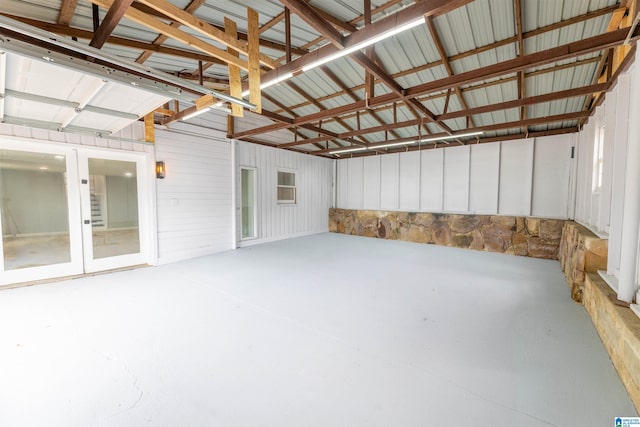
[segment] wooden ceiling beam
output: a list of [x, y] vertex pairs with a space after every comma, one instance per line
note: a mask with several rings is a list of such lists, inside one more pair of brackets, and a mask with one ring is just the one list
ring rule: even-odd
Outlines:
[[[453, 76], [454, 72], [449, 60], [448, 56], [441, 41], [440, 37], [433, 21], [433, 17], [428, 17], [426, 20], [429, 31], [435, 46], [443, 62], [443, 64], [449, 76]], [[457, 86], [452, 88], [455, 92], [462, 108], [464, 110], [468, 109], [468, 106], [460, 88]], [[474, 125], [473, 120], [470, 118], [472, 127]], [[445, 109], [446, 111], [446, 104]]]
[[[535, 96], [525, 99], [518, 99], [469, 109], [446, 113], [438, 116], [439, 119], [444, 120], [452, 119], [508, 109], [517, 108], [523, 105], [530, 105], [581, 96], [589, 95], [595, 93], [605, 92], [611, 87], [611, 83], [604, 83], [589, 86], [561, 91]], [[417, 119], [407, 121], [373, 127], [350, 132], [341, 133], [340, 137], [347, 138], [366, 134], [392, 130], [420, 125], [421, 121]], [[286, 147], [298, 145], [298, 142], [294, 141], [281, 144]], [[326, 138], [319, 137], [312, 141], [319, 142], [326, 140]]]
[[126, 11], [133, 2], [133, 0], [115, 0], [111, 5], [89, 44], [92, 47], [99, 49], [103, 46], [124, 15]]
[[[136, 0], [160, 12], [175, 21], [216, 41], [234, 49], [244, 55], [248, 55], [249, 47], [247, 42], [230, 37], [225, 32], [212, 25], [177, 7], [165, 0]], [[272, 69], [277, 67], [279, 63], [264, 54], [260, 54], [259, 59], [262, 64]]]
[[[108, 37], [107, 43], [134, 49], [147, 50], [157, 53], [198, 61], [208, 61], [226, 65], [226, 63], [214, 57], [194, 51], [185, 50], [163, 46], [115, 36]], [[94, 36], [92, 31], [70, 27], [31, 19], [8, 14], [0, 13], [0, 15], [8, 17], [38, 28], [54, 33], [66, 36], [90, 40]]]
[[[406, 98], [419, 96], [446, 90], [457, 86], [469, 84], [505, 74], [511, 74], [524, 69], [531, 68], [601, 50], [623, 43], [627, 35], [627, 29], [619, 30], [585, 39], [559, 46], [551, 49], [530, 54], [517, 58], [474, 70], [413, 87], [405, 90]], [[296, 124], [309, 123], [359, 110], [365, 108], [364, 102], [350, 104], [296, 119]], [[373, 98], [368, 104], [369, 107], [382, 106], [393, 102], [398, 98], [394, 92]], [[247, 135], [253, 135], [261, 133], [260, 128], [242, 132]]]
[[[589, 115], [589, 113], [584, 111], [577, 112], [556, 115], [534, 118], [523, 121], [519, 120], [518, 121], [499, 123], [491, 125], [475, 127], [466, 129], [465, 132], [483, 132], [503, 130], [518, 128], [525, 126], [529, 126], [566, 121], [574, 121]], [[379, 142], [371, 145], [367, 148], [375, 149], [377, 145], [384, 145], [389, 143], [406, 142], [418, 139], [415, 137], [402, 138], [398, 140], [391, 140]], [[322, 154], [327, 153], [333, 149], [326, 149], [324, 150], [314, 151], [313, 154]], [[448, 133], [441, 133], [439, 134], [434, 134], [433, 137], [447, 137]], [[409, 147], [403, 147], [402, 151], [406, 151], [404, 150]], [[432, 144], [434, 143], [426, 143], [426, 145]]]
[[[159, 33], [164, 34], [187, 45], [202, 51], [227, 63], [231, 63], [247, 71], [248, 67], [247, 61], [242, 60], [231, 55], [227, 52], [201, 40], [201, 39], [178, 29], [134, 8], [129, 8], [125, 13], [126, 17], [141, 25], [145, 26]], [[90, 0], [94, 3], [104, 8], [110, 8], [114, 0]]]
[[61, 7], [60, 5], [59, 14], [57, 20], [57, 24], [67, 26], [69, 26], [75, 12], [77, 5], [78, 0], [63, 0]]
[[[194, 0], [189, 3], [189, 5], [184, 9], [186, 13], [192, 14], [207, 1], [205, 0]], [[150, 50], [145, 50], [136, 60], [137, 63], [143, 63], [150, 58], [154, 51]], [[151, 44], [157, 45], [161, 45], [169, 39], [168, 35], [160, 34], [156, 38]], [[177, 28], [182, 25], [180, 22], [174, 21], [169, 24], [173, 27]]]
[[280, 0], [281, 3], [291, 11], [297, 14], [299, 18], [300, 18], [326, 38], [332, 43], [338, 47], [342, 47], [342, 43], [343, 37], [341, 33], [314, 8], [307, 3], [301, 0]]
[[[421, 1], [394, 14], [378, 21], [369, 26], [355, 32], [344, 38], [343, 47], [348, 48], [372, 37], [382, 32], [388, 31], [404, 23], [410, 22], [423, 15], [437, 15], [456, 8], [471, 1], [472, 0], [433, 0], [431, 1]], [[305, 66], [310, 64], [318, 60], [334, 54], [341, 50], [336, 44], [328, 44], [326, 45], [277, 68], [277, 69], [266, 72], [263, 77], [266, 82], [286, 73], [299, 71]], [[338, 33], [335, 30], [331, 33], [334, 38], [338, 37]], [[287, 2], [295, 0], [284, 0]]]
[[[518, 51], [518, 57], [522, 57], [525, 53], [524, 49], [523, 34], [522, 13], [521, 0], [514, 0], [514, 10], [516, 26], [516, 32]], [[525, 71], [521, 69], [518, 73], [518, 95], [519, 99], [526, 99], [526, 86]], [[521, 120], [525, 120], [527, 117], [527, 109], [524, 104], [520, 109], [520, 116]], [[528, 132], [528, 129], [524, 130]]]
[[[535, 138], [554, 135], [558, 135], [578, 132], [578, 126], [573, 127], [562, 128], [543, 131], [495, 136], [496, 137], [479, 138], [472, 142], [472, 145], [492, 142], [518, 140], [517, 139]], [[437, 144], [433, 144], [417, 146], [407, 146], [390, 148], [386, 149], [386, 153], [394, 153], [412, 151], [416, 151], [436, 149], [447, 145], [444, 143], [439, 143]], [[374, 155], [377, 153], [371, 151], [352, 153], [348, 153], [350, 157], [365, 157]], [[327, 156], [327, 154], [323, 152], [316, 152], [312, 151], [308, 153], [323, 156]]]

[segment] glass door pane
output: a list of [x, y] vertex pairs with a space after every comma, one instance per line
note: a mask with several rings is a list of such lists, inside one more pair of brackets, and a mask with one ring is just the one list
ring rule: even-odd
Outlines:
[[255, 170], [242, 168], [241, 173], [241, 238], [254, 238], [255, 236]]
[[89, 158], [88, 162], [89, 174], [90, 220], [92, 237], [93, 259], [99, 259], [129, 254], [136, 254], [140, 252], [139, 216], [138, 211], [138, 191], [137, 162], [93, 158]]
[[70, 239], [66, 155], [7, 150], [0, 150], [0, 214], [2, 225], [2, 242], [4, 270], [7, 271], [67, 263], [72, 261]]

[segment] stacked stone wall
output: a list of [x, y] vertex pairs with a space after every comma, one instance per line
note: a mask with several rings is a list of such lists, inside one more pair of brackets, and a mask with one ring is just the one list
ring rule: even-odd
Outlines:
[[566, 221], [563, 228], [559, 256], [560, 263], [570, 289], [572, 299], [578, 303], [582, 303], [585, 283], [585, 277], [587, 273], [595, 273], [599, 270], [607, 270], [608, 245], [608, 241], [598, 237], [585, 227], [572, 221]]
[[331, 232], [370, 237], [399, 240], [486, 251], [548, 259], [558, 259], [560, 243], [564, 220], [506, 216], [422, 213], [336, 209], [330, 209], [329, 218], [329, 228]]

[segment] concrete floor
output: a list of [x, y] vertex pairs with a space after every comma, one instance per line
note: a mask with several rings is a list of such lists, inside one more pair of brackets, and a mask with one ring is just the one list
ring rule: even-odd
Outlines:
[[261, 245], [179, 263], [0, 292], [0, 424], [4, 426], [438, 426], [613, 426], [613, 417], [637, 415], [584, 309], [572, 302], [557, 262], [393, 241], [386, 241], [333, 234], [324, 234]]

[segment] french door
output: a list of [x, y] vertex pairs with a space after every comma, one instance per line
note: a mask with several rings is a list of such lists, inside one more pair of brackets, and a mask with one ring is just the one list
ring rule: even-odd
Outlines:
[[2, 227], [0, 251], [0, 285], [72, 275], [146, 263], [150, 262], [150, 199], [149, 190], [151, 161], [146, 154], [112, 152], [104, 150], [1, 139], [0, 145], [0, 220]]

